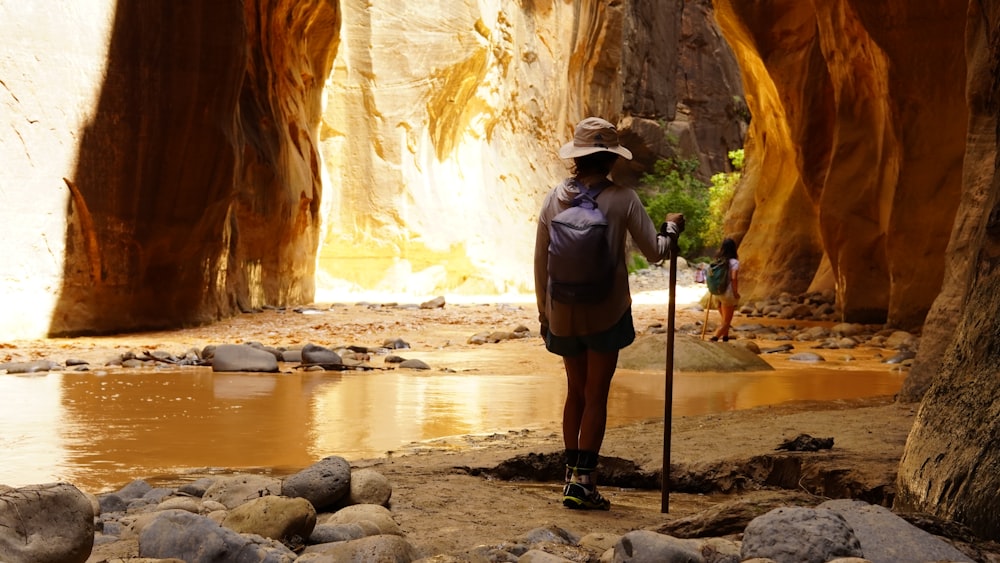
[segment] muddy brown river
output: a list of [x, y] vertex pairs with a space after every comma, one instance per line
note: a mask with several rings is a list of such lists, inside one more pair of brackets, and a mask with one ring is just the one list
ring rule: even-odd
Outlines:
[[[279, 374], [217, 373], [206, 367], [137, 370], [113, 369], [22, 375], [0, 375], [0, 449], [0, 484], [15, 486], [66, 480], [92, 493], [114, 489], [138, 477], [170, 476], [207, 468], [294, 470], [331, 454], [353, 459], [380, 457], [399, 450], [411, 451], [440, 438], [528, 429], [552, 433], [557, 444], [565, 384], [560, 361], [546, 352], [538, 338], [475, 347], [464, 342], [472, 333], [523, 324], [534, 329], [532, 307], [466, 306], [437, 311], [362, 308], [356, 305], [313, 316], [271, 313], [243, 316], [227, 323], [183, 331], [19, 344], [6, 356], [21, 360], [34, 354], [95, 355], [129, 347], [177, 350], [196, 343], [254, 340], [275, 344], [355, 342], [399, 335], [414, 345], [405, 355], [422, 359], [433, 367], [429, 371], [385, 370], [346, 372], [308, 372], [285, 366]], [[835, 352], [830, 362], [800, 365], [773, 357], [774, 371], [742, 373], [678, 373], [674, 376], [672, 410], [675, 417], [718, 412], [800, 400], [828, 400], [888, 395], [898, 392], [906, 374], [865, 356], [850, 362], [836, 361], [843, 353]], [[609, 427], [664, 417], [665, 371], [619, 371], [613, 383], [609, 407]], [[636, 326], [641, 329], [663, 312], [636, 306]]]

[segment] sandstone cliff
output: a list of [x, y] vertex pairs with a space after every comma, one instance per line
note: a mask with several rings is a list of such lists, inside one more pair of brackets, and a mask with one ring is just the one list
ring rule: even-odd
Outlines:
[[781, 289], [798, 293], [810, 289], [835, 289], [844, 320], [887, 324], [912, 329], [918, 329], [941, 287], [945, 249], [962, 190], [961, 170], [968, 118], [964, 96], [965, 60], [960, 56], [965, 22], [965, 2], [941, 0], [917, 3], [838, 0], [805, 3], [793, 0], [759, 3], [716, 0], [716, 14], [725, 35], [735, 51], [742, 70], [752, 121], [747, 141], [746, 187], [737, 197], [727, 230], [742, 240], [740, 250], [747, 272], [746, 294], [752, 298]]
[[[928, 318], [927, 334], [931, 336], [930, 345], [921, 344], [922, 371], [911, 374], [904, 389], [904, 398], [917, 399], [925, 395], [899, 467], [897, 508], [920, 511], [964, 523], [982, 537], [1000, 540], [1000, 515], [996, 509], [1000, 500], [1000, 446], [1000, 378], [996, 377], [1000, 343], [1000, 274], [995, 266], [1000, 255], [1000, 159], [1000, 26], [1000, 1], [969, 3], [965, 53], [968, 61], [967, 95], [970, 114], [967, 153], [963, 169], [964, 187], [954, 232], [949, 243], [945, 285]], [[939, 367], [936, 357], [942, 353], [944, 358]]]
[[[0, 137], [0, 153], [7, 171], [0, 185], [9, 202], [0, 212], [10, 232], [9, 259], [0, 266], [0, 299], [9, 313], [0, 323], [0, 334], [10, 337], [111, 332], [197, 324], [265, 305], [278, 306], [311, 302], [320, 288], [358, 287], [418, 293], [530, 291], [533, 223], [543, 192], [567, 172], [555, 153], [580, 118], [594, 113], [622, 123], [627, 140], [641, 158], [619, 173], [632, 182], [666, 151], [663, 124], [673, 121], [681, 3], [531, 2], [419, 4], [272, 0], [172, 3], [170, 9], [152, 10], [104, 0], [88, 0], [61, 7], [0, 1], [0, 29], [6, 38], [0, 61], [0, 87], [8, 133]], [[723, 145], [689, 127], [708, 154], [723, 154], [741, 140], [730, 131]]]

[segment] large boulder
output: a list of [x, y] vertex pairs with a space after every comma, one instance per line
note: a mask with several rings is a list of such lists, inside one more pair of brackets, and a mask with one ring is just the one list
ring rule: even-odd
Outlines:
[[350, 465], [344, 458], [337, 456], [329, 456], [298, 472], [285, 478], [282, 484], [282, 495], [289, 497], [300, 497], [310, 501], [318, 512], [334, 506], [350, 492], [351, 472]]
[[90, 556], [94, 541], [94, 509], [89, 497], [72, 485], [64, 483], [25, 486], [0, 492], [0, 561], [7, 563], [83, 563]]
[[[676, 334], [674, 340], [674, 350], [673, 367], [675, 371], [686, 372], [730, 372], [767, 371], [775, 369], [756, 354], [745, 347], [733, 342], [726, 343], [705, 341], [689, 335]], [[634, 343], [619, 352], [619, 366], [626, 369], [639, 370], [666, 370], [666, 336], [662, 334], [639, 336]]]
[[800, 507], [781, 507], [753, 519], [744, 531], [741, 553], [742, 560], [756, 558], [771, 559], [779, 563], [824, 563], [842, 557], [864, 558], [860, 542], [851, 527], [841, 515], [831, 510]]

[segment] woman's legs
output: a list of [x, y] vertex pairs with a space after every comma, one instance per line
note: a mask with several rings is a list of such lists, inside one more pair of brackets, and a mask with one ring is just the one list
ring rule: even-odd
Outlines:
[[564, 357], [564, 364], [567, 376], [568, 390], [563, 416], [563, 429], [564, 443], [567, 450], [600, 451], [606, 427], [607, 405], [611, 381], [615, 372], [619, 351], [607, 352], [599, 352], [589, 349], [578, 356]]
[[584, 353], [570, 357], [564, 357], [568, 387], [563, 419], [564, 444], [566, 448], [567, 468], [566, 482], [563, 493], [563, 503], [566, 507], [608, 510], [611, 504], [596, 491], [593, 475], [597, 468], [598, 456], [606, 429], [608, 394], [617, 363], [618, 351], [600, 352], [588, 349]]
[[720, 302], [719, 308], [721, 319], [721, 323], [714, 335], [718, 338], [728, 338], [735, 311], [735, 305], [727, 304], [721, 301]]

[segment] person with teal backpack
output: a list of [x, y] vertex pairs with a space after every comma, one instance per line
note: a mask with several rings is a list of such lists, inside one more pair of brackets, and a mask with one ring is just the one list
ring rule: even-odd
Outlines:
[[710, 340], [727, 342], [730, 338], [729, 334], [733, 317], [740, 298], [738, 287], [738, 274], [740, 266], [735, 240], [726, 237], [722, 242], [715, 259], [708, 267], [706, 273], [706, 283], [711, 295], [709, 299], [718, 298], [720, 315], [722, 322]]

